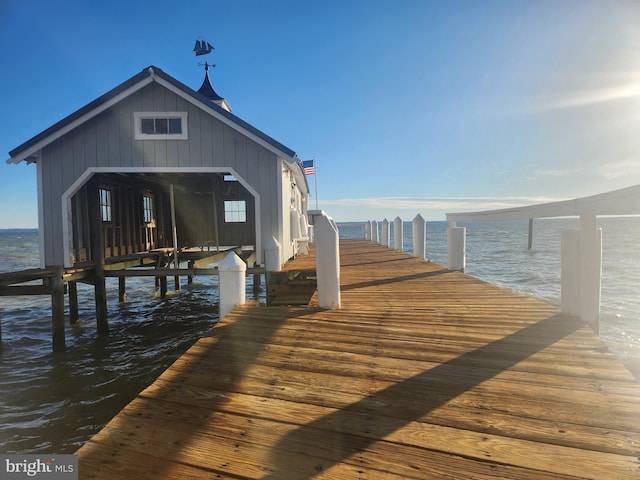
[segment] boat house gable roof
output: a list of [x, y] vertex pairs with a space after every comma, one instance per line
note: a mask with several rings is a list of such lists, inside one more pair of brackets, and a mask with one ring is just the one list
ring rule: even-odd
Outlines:
[[235, 115], [202, 94], [190, 88], [155, 66], [150, 66], [121, 84], [53, 125], [24, 143], [9, 152], [10, 157], [6, 163], [17, 163], [24, 161], [31, 163], [37, 160], [39, 151], [43, 148], [75, 128], [154, 81], [162, 85], [193, 104], [206, 111], [213, 116], [252, 139], [277, 155], [286, 159], [293, 163], [298, 163], [295, 152], [271, 137]]

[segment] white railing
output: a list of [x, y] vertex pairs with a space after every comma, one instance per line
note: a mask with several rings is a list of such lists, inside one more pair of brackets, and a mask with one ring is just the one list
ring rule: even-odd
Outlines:
[[564, 229], [561, 238], [561, 308], [564, 313], [581, 317], [587, 323], [598, 333], [599, 325], [602, 267], [602, 231], [596, 225], [597, 216], [640, 215], [640, 185], [623, 189], [592, 196], [568, 200], [507, 209], [446, 214], [449, 223], [448, 240], [448, 250], [449, 268], [460, 270], [464, 270], [466, 258], [464, 243], [465, 229], [457, 226], [457, 222], [507, 220], [566, 217], [580, 217], [580, 229]]

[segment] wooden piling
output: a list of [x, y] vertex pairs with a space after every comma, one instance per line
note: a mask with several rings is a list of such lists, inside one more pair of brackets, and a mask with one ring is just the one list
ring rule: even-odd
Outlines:
[[109, 332], [107, 308], [107, 300], [105, 280], [104, 273], [104, 269], [100, 269], [100, 273], [96, 268], [94, 291], [95, 296], [97, 328], [98, 334], [105, 335]]
[[52, 275], [49, 279], [51, 290], [52, 314], [52, 343], [54, 352], [62, 352], [66, 350], [65, 339], [64, 290], [63, 271], [63, 267], [55, 267]]
[[91, 251], [92, 259], [95, 267], [94, 272], [94, 284], [97, 326], [97, 330], [99, 334], [108, 334], [109, 330], [107, 312], [107, 300], [104, 268], [105, 262], [104, 240], [102, 230], [102, 219], [100, 209], [99, 184], [94, 177], [90, 181], [88, 189], [89, 193], [88, 197], [89, 201], [88, 207], [90, 220], [90, 229]]
[[160, 276], [159, 278], [160, 292], [160, 297], [164, 299], [167, 295], [167, 277], [165, 276]]
[[79, 319], [79, 310], [77, 292], [77, 282], [72, 281], [68, 283], [69, 307], [69, 321], [70, 325], [78, 324]]
[[529, 219], [528, 239], [528, 249], [530, 250], [532, 249], [533, 233], [533, 227], [534, 219], [532, 218]]
[[[187, 278], [187, 282], [189, 285], [193, 283], [193, 280], [194, 276], [192, 275], [188, 275]], [[189, 269], [194, 268], [194, 263], [196, 263], [192, 260], [189, 260], [188, 263], [188, 267]]]
[[118, 281], [119, 285], [119, 293], [118, 297], [120, 303], [125, 303], [126, 301], [126, 278], [124, 277], [119, 277]]

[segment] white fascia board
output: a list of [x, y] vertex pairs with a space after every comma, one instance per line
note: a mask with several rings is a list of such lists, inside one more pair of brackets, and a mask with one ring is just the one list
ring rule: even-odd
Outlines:
[[84, 115], [54, 132], [26, 150], [22, 151], [18, 157], [10, 157], [6, 162], [10, 164], [16, 164], [35, 155], [42, 149], [51, 143], [65, 135], [71, 131], [129, 96], [152, 82], [155, 78], [150, 75], [134, 85], [88, 112]]

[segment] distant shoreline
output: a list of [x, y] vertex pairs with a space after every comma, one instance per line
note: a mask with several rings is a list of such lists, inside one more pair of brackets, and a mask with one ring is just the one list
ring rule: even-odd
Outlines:
[[38, 228], [0, 228], [0, 233], [34, 233], [38, 231]]

